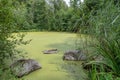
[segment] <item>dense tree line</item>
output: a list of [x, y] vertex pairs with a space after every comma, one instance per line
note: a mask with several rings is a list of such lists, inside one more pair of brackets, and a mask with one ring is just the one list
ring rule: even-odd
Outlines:
[[70, 0], [70, 5], [68, 6], [65, 2], [64, 0], [16, 0], [16, 2], [14, 4], [17, 10], [16, 9], [15, 17], [18, 17], [18, 20], [16, 20], [16, 24], [19, 25], [19, 29], [22, 30], [30, 30], [34, 29], [42, 31], [42, 30], [53, 31], [64, 31], [73, 32], [77, 32], [79, 31], [81, 27], [85, 29], [89, 28], [87, 26], [93, 25], [93, 23], [89, 23], [93, 20], [92, 19], [91, 17], [94, 17], [98, 15], [98, 11], [101, 9], [103, 9], [108, 2], [113, 1], [114, 6], [115, 5], [118, 5], [120, 2], [117, 0], [96, 0], [98, 1], [92, 0], [84, 0], [84, 2], [81, 2], [81, 0]]
[[[22, 1], [18, 0], [20, 4], [21, 6], [22, 4], [23, 11], [21, 8], [21, 12], [23, 12], [18, 14], [21, 15], [22, 15], [23, 19], [24, 19], [22, 23], [18, 25], [21, 25], [21, 30], [26, 30], [35, 29], [40, 30], [57, 31], [64, 31], [77, 32], [79, 28], [78, 26], [74, 26], [74, 24], [75, 24], [77, 20], [79, 20], [81, 15], [81, 11], [79, 10], [80, 6], [79, 7], [80, 1], [81, 0], [72, 0], [70, 1], [70, 5], [68, 8], [68, 6], [65, 2], [64, 0], [26, 0]], [[79, 5], [78, 3], [79, 2]]]

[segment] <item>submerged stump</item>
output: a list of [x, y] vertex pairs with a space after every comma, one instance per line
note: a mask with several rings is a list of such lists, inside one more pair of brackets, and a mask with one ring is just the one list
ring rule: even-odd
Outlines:
[[51, 49], [49, 50], [44, 50], [43, 53], [46, 54], [54, 54], [58, 53], [58, 49]]

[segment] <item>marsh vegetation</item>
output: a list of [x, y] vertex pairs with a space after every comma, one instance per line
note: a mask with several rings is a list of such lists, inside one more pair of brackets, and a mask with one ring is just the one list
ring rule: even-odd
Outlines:
[[[0, 80], [18, 80], [22, 79], [33, 80], [62, 80], [119, 80], [120, 78], [120, 0], [83, 0], [85, 1], [77, 0], [71, 0], [68, 6], [64, 0], [0, 0]], [[33, 72], [21, 78], [17, 78], [13, 73], [10, 68], [10, 64], [20, 59], [35, 59], [38, 63], [42, 64], [42, 69]], [[83, 61], [65, 61], [61, 58], [67, 50], [76, 50], [76, 49], [81, 51], [87, 55], [87, 60]], [[43, 50], [50, 50], [56, 49], [59, 51], [55, 54], [43, 54]], [[28, 65], [25, 60], [22, 66]], [[69, 56], [72, 58], [74, 56]]]

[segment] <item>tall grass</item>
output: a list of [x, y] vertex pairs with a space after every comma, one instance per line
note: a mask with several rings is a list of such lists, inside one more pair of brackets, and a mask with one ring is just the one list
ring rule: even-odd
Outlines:
[[[87, 32], [86, 34], [90, 35], [91, 37], [92, 38], [96, 40], [96, 42], [92, 42], [89, 45], [92, 45], [92, 47], [93, 51], [96, 52], [94, 56], [98, 55], [102, 56], [102, 60], [87, 61], [89, 62], [87, 64], [91, 65], [91, 68], [89, 70], [89, 76], [90, 80], [117, 80], [120, 76], [120, 22], [120, 9], [119, 4], [114, 4], [113, 0], [110, 0], [103, 4], [103, 8], [96, 10], [96, 15], [92, 15], [93, 12], [94, 14], [94, 10], [91, 11], [89, 16], [89, 20], [87, 20], [89, 23], [89, 27], [88, 25], [86, 30], [83, 26], [82, 24], [80, 33]], [[87, 52], [92, 52], [90, 51], [89, 51]], [[87, 46], [88, 46], [88, 44], [86, 45]], [[89, 39], [88, 41], [90, 41]]]

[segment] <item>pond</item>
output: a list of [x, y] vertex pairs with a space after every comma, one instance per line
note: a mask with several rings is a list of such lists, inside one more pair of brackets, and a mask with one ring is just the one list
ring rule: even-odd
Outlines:
[[[28, 53], [26, 54], [27, 58], [35, 59], [37, 61], [42, 65], [42, 69], [40, 69], [31, 73], [30, 74], [23, 77], [26, 80], [85, 80], [86, 76], [86, 75], [83, 70], [81, 66], [81, 62], [77, 61], [78, 62], [68, 61], [64, 61], [63, 62], [62, 57], [65, 51], [70, 50], [76, 49], [76, 44], [75, 46], [76, 38], [77, 40], [76, 34], [72, 33], [56, 32], [27, 32], [25, 39], [26, 40], [32, 39], [32, 40], [29, 44], [24, 46], [21, 46], [19, 47], [23, 49]], [[55, 48], [59, 50], [60, 51], [56, 54], [43, 54], [43, 52], [42, 51], [50, 49], [52, 49]]]

